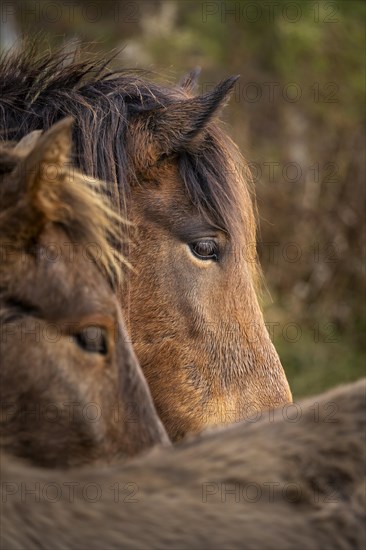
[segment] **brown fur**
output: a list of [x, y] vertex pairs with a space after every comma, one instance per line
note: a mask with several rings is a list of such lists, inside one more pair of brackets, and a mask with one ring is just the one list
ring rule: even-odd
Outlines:
[[[124, 316], [139, 361], [149, 384], [158, 411], [171, 437], [177, 439], [190, 432], [197, 432], [209, 425], [225, 423], [244, 418], [253, 411], [274, 407], [292, 400], [283, 368], [268, 335], [256, 295], [258, 268], [255, 251], [256, 227], [247, 168], [234, 145], [215, 119], [229, 98], [237, 77], [227, 78], [212, 90], [200, 96], [191, 96], [197, 74], [193, 73], [182, 80], [182, 86], [166, 87], [145, 80], [143, 74], [124, 71], [107, 72], [104, 62], [65, 60], [66, 54], [54, 52], [38, 59], [31, 47], [18, 56], [5, 56], [0, 63], [0, 124], [3, 138], [17, 140], [30, 131], [45, 128], [68, 113], [77, 119], [74, 130], [75, 162], [86, 174], [108, 181], [107, 194], [112, 195], [115, 205], [132, 223], [130, 244], [124, 247], [126, 257], [135, 269], [126, 275], [122, 301]], [[219, 250], [217, 261], [197, 259], [191, 251], [195, 242], [209, 239]]]
[[[0, 239], [1, 257], [0, 272], [1, 382], [0, 386], [1, 406], [0, 445], [7, 451], [47, 466], [68, 466], [121, 456], [131, 456], [157, 443], [167, 442], [167, 437], [156, 412], [146, 383], [128, 340], [112, 285], [117, 283], [121, 270], [116, 252], [108, 239], [119, 237], [119, 221], [102, 198], [99, 184], [83, 177], [68, 166], [71, 141], [71, 120], [65, 120], [55, 125], [39, 139], [25, 140], [13, 149], [8, 147], [0, 150]], [[99, 348], [95, 349], [93, 339], [99, 339]]]
[[[264, 414], [260, 420], [240, 424], [164, 450], [157, 450], [126, 465], [64, 473], [34, 469], [2, 456], [2, 517], [1, 542], [4, 549], [32, 548], [75, 549], [123, 548], [140, 550], [149, 548], [236, 549], [242, 548], [274, 550], [359, 550], [365, 548], [365, 473], [364, 434], [366, 429], [365, 400], [365, 379], [300, 403], [295, 408], [279, 408], [272, 417]], [[95, 502], [88, 501], [85, 488], [93, 483]], [[68, 489], [73, 482], [75, 488], [72, 494]], [[49, 496], [54, 502], [47, 501], [47, 486]]]

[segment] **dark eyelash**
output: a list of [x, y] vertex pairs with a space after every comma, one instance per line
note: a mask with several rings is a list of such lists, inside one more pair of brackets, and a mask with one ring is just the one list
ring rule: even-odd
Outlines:
[[25, 315], [29, 315], [35, 317], [39, 317], [41, 316], [39, 308], [34, 305], [26, 300], [20, 299], [13, 297], [5, 299], [4, 304], [5, 313], [2, 317], [4, 322], [11, 322]]

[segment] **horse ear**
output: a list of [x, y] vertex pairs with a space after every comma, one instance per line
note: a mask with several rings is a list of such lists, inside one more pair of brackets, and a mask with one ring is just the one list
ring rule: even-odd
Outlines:
[[31, 132], [22, 138], [17, 144], [14, 148], [14, 150], [18, 153], [27, 154], [33, 149], [35, 145], [42, 133], [42, 130], [36, 130]]
[[198, 79], [201, 72], [201, 68], [197, 67], [182, 77], [179, 83], [179, 86], [189, 93], [193, 94], [196, 90], [198, 83]]
[[135, 151], [141, 151], [136, 160], [141, 169], [153, 164], [162, 157], [197, 146], [201, 134], [209, 122], [220, 110], [226, 104], [238, 77], [234, 76], [223, 81], [211, 91], [203, 95], [175, 102], [167, 106], [153, 109], [143, 114], [135, 127]]
[[[55, 187], [60, 185], [60, 179], [65, 173], [71, 150], [72, 130], [73, 119], [68, 117], [55, 124], [41, 136], [32, 136], [31, 134], [22, 139], [29, 138], [29, 142], [25, 141], [22, 147], [18, 147], [20, 151], [31, 148], [30, 152], [26, 155], [17, 168], [20, 180], [22, 181], [23, 191], [31, 206], [44, 215], [45, 219], [53, 219], [52, 213], [57, 209], [57, 197], [60, 190]], [[20, 146], [21, 142], [17, 143]]]

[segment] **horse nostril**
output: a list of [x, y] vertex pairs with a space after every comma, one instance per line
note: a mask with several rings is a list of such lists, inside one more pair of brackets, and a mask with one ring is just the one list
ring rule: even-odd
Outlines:
[[76, 342], [84, 351], [92, 353], [98, 353], [102, 355], [106, 355], [108, 351], [107, 339], [107, 335], [105, 329], [97, 326], [88, 326], [73, 336]]

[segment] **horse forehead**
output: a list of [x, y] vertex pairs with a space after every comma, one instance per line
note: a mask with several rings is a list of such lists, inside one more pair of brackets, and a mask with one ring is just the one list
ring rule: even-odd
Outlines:
[[69, 240], [66, 234], [49, 226], [47, 230], [41, 235], [34, 249], [19, 251], [17, 263], [10, 262], [6, 270], [12, 273], [11, 284], [11, 291], [17, 295], [21, 296], [38, 305], [48, 319], [55, 319], [63, 317], [73, 318], [98, 312], [102, 313], [108, 310], [112, 315], [116, 308], [116, 300], [104, 277], [88, 257], [84, 246]]
[[156, 168], [148, 173], [144, 182], [134, 190], [133, 197], [133, 209], [135, 210], [146, 219], [164, 226], [166, 223], [171, 224], [174, 220], [178, 221], [184, 216], [197, 214], [197, 210], [190, 200], [185, 189], [184, 183], [181, 178], [177, 168], [172, 162], [160, 169]]
[[70, 240], [66, 234], [49, 231], [40, 240], [40, 248], [39, 252], [41, 269], [41, 276], [43, 271], [50, 273], [49, 282], [61, 292], [65, 293], [69, 296], [76, 294], [81, 298], [85, 298], [94, 291], [102, 300], [112, 299], [112, 291], [107, 284], [105, 278], [99, 270], [90, 256], [88, 250], [89, 246], [93, 246], [96, 243], [81, 243]]

